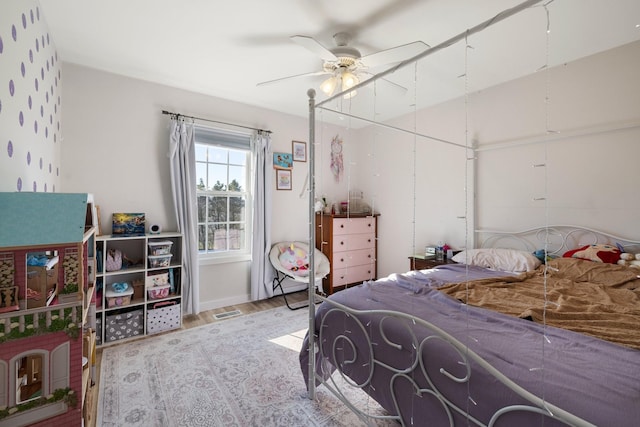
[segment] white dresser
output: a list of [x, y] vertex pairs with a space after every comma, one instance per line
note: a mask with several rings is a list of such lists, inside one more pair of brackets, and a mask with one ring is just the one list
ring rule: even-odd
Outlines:
[[376, 279], [377, 275], [377, 217], [370, 215], [338, 215], [316, 214], [316, 246], [327, 256], [331, 265], [330, 273], [323, 281], [323, 288], [325, 293], [330, 294], [352, 284], [359, 284], [366, 280]]

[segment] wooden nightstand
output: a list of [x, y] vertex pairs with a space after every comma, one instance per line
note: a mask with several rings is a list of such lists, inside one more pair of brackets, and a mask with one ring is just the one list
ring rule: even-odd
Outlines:
[[455, 262], [451, 260], [446, 258], [443, 260], [428, 259], [424, 259], [424, 256], [419, 255], [409, 256], [410, 266], [410, 270], [419, 270], [433, 268], [442, 265], [451, 264], [455, 264]]

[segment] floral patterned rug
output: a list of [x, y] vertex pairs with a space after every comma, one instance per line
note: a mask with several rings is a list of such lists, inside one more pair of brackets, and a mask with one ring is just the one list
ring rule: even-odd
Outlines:
[[[317, 389], [317, 400], [308, 399], [298, 360], [298, 354], [308, 323], [307, 310], [292, 311], [283, 307], [253, 314], [217, 321], [206, 326], [154, 336], [115, 346], [104, 348], [102, 355], [97, 425], [102, 427], [129, 426], [239, 426], [355, 426], [365, 425], [327, 390], [321, 386]], [[377, 413], [384, 413], [375, 402], [358, 389], [349, 395]], [[375, 425], [398, 425], [390, 422]]]

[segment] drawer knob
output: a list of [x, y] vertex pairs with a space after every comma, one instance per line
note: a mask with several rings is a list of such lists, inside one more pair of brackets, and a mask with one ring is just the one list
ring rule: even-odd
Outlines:
[[342, 258], [341, 257], [340, 262], [344, 262], [344, 259]]
[[341, 223], [340, 228], [344, 228], [344, 224], [342, 224]]

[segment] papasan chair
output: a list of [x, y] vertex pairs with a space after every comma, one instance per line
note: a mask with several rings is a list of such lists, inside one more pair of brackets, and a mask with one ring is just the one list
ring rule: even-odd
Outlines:
[[[273, 245], [270, 252], [270, 261], [276, 271], [276, 275], [273, 281], [273, 291], [279, 288], [289, 309], [294, 310], [306, 307], [309, 305], [289, 305], [281, 283], [288, 278], [295, 281], [308, 284], [310, 283], [309, 276], [310, 272], [309, 267], [309, 247], [307, 243], [295, 241], [280, 242]], [[316, 248], [314, 252], [315, 276], [314, 284], [318, 291], [322, 293], [322, 279], [330, 273], [330, 264], [328, 258]]]

